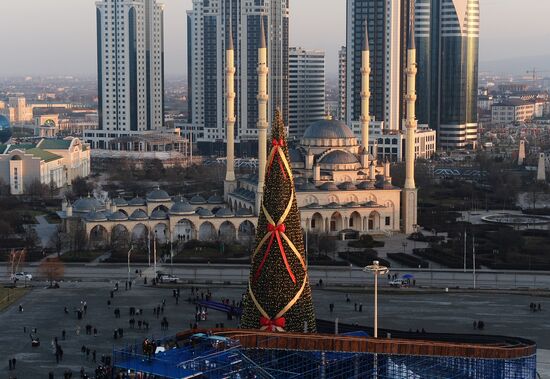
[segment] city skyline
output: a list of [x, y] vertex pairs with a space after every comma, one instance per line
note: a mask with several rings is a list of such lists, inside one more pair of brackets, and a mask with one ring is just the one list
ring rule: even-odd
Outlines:
[[[24, 0], [16, 2], [1, 2], [0, 14], [11, 15], [0, 23], [0, 33], [12, 36], [3, 42], [4, 52], [17, 50], [17, 54], [4, 54], [0, 70], [0, 76], [53, 75], [95, 75], [96, 54], [95, 43], [95, 2], [91, 0], [56, 0], [55, 4], [36, 0]], [[546, 25], [544, 16], [550, 12], [550, 3], [544, 3], [537, 0], [526, 0], [519, 2], [512, 0], [485, 0], [480, 2], [481, 16], [480, 55], [481, 71], [491, 68], [501, 70], [497, 62], [503, 60], [514, 62], [507, 71], [518, 73], [534, 64], [528, 58], [523, 65], [518, 59], [544, 56], [550, 49], [550, 30]], [[327, 2], [326, 6], [315, 8], [315, 16], [307, 16], [318, 0], [302, 0], [291, 4], [290, 31], [290, 45], [303, 47], [307, 49], [323, 49], [326, 53], [327, 78], [336, 78], [338, 66], [338, 49], [345, 44], [345, 0]], [[164, 0], [166, 22], [165, 39], [167, 76], [186, 77], [186, 11], [192, 8], [192, 0]], [[534, 65], [540, 70], [550, 68], [550, 59]], [[21, 27], [23, 21], [28, 25], [42, 25], [39, 27]], [[334, 26], [329, 28], [322, 27], [329, 24]], [[28, 9], [34, 9], [30, 15]], [[527, 39], [530, 43], [521, 43]], [[520, 25], [521, 20], [527, 20]]]

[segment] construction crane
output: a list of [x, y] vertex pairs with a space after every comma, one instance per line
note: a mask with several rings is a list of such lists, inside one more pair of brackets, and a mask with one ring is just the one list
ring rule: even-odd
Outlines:
[[549, 72], [550, 72], [550, 70], [538, 70], [535, 68], [531, 69], [533, 70], [527, 70], [526, 73], [528, 74], [532, 74], [532, 78], [533, 82], [535, 82], [537, 78], [536, 74], [538, 73]]

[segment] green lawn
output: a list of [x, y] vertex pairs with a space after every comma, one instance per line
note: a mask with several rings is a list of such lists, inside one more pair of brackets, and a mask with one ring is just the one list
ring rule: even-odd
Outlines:
[[20, 299], [24, 295], [29, 291], [29, 288], [10, 288], [0, 287], [0, 311], [6, 308]]

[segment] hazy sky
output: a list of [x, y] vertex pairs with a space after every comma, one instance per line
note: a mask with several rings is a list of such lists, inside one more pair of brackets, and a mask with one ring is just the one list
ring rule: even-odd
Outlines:
[[[95, 0], [0, 0], [0, 76], [54, 74], [77, 75], [95, 75], [96, 55], [95, 26]], [[528, 56], [550, 56], [550, 0], [480, 0], [481, 14], [480, 61], [491, 61]], [[345, 0], [291, 0], [290, 45], [326, 50], [327, 73], [332, 76], [337, 72], [337, 52], [339, 47], [345, 43]], [[186, 10], [191, 8], [192, 0], [165, 0], [165, 32], [166, 72], [168, 76], [186, 76]]]

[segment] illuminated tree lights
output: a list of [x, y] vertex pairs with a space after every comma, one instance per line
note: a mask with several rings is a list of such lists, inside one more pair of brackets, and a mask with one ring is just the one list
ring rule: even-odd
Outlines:
[[253, 252], [249, 282], [241, 323], [242, 328], [270, 330], [271, 331], [316, 332], [315, 318], [304, 252], [304, 245], [292, 174], [281, 112], [277, 110], [272, 128], [272, 139], [267, 164], [263, 198], [256, 235], [256, 248]]

